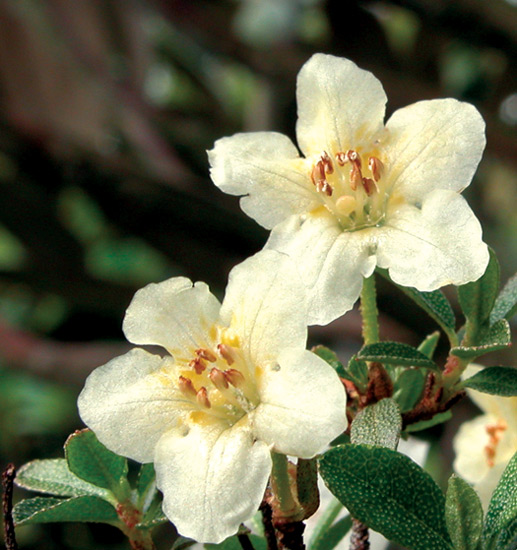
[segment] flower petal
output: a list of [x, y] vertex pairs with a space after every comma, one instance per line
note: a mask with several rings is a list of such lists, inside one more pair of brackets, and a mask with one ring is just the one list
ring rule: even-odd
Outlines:
[[375, 267], [375, 256], [371, 255], [373, 231], [363, 232], [344, 233], [331, 214], [311, 214], [304, 218], [294, 216], [274, 228], [266, 245], [266, 249], [274, 249], [289, 255], [297, 266], [307, 289], [309, 300], [309, 310], [307, 324], [326, 325], [352, 308], [360, 293], [364, 277], [371, 275]]
[[389, 120], [386, 126], [389, 132], [389, 138], [386, 145], [386, 155], [389, 160], [389, 171], [386, 175], [393, 190], [402, 195], [410, 202], [421, 200], [426, 194], [435, 189], [448, 189], [459, 192], [469, 185], [479, 163], [486, 143], [485, 134], [485, 124], [480, 114], [472, 105], [452, 99], [421, 101], [396, 111]]
[[189, 279], [182, 277], [176, 277], [157, 284], [150, 284], [137, 292], [127, 310], [123, 325], [124, 334], [131, 343], [146, 345], [156, 344], [164, 347], [174, 356], [179, 357], [189, 353], [192, 349], [206, 346], [209, 329], [218, 319], [220, 305], [218, 301], [210, 292], [208, 287], [205, 283], [197, 282], [194, 286]]
[[172, 359], [165, 359], [137, 348], [122, 356], [116, 358], [93, 371], [89, 376], [78, 400], [79, 413], [85, 424], [93, 430], [101, 442], [114, 452], [141, 462], [152, 462], [154, 455], [154, 447], [162, 435], [176, 425], [179, 418], [192, 408], [191, 402], [185, 399], [165, 375], [159, 377], [158, 372]]
[[258, 253], [232, 269], [221, 311], [221, 320], [231, 326], [239, 336], [242, 349], [249, 354], [248, 358], [252, 364], [259, 364], [276, 358], [279, 351], [286, 346], [286, 342], [293, 347], [305, 348], [307, 337], [306, 310], [306, 295], [304, 287], [295, 265], [289, 257], [272, 250], [267, 250]]
[[281, 134], [272, 132], [259, 132], [247, 134], [239, 134], [216, 141], [214, 149], [208, 152], [211, 168], [210, 172], [213, 181], [224, 192], [235, 195], [244, 195], [240, 202], [243, 211], [263, 226], [269, 229], [292, 214], [310, 210], [319, 204], [319, 200], [311, 182], [304, 160], [300, 158], [298, 151], [289, 138]]
[[237, 532], [240, 523], [250, 518], [258, 508], [263, 498], [271, 468], [271, 458], [268, 446], [261, 441], [254, 441], [249, 428], [240, 424], [227, 429], [221, 424], [193, 425], [187, 434], [170, 432], [161, 439], [156, 449], [155, 462], [157, 485], [164, 495], [163, 510], [181, 534], [201, 542], [218, 543]]
[[453, 191], [445, 190], [434, 190], [424, 198], [421, 209], [407, 204], [388, 212], [385, 226], [379, 228], [377, 257], [379, 266], [389, 268], [390, 275], [394, 282], [404, 286], [412, 286], [422, 291], [431, 291], [448, 284], [460, 285], [478, 279], [485, 271], [489, 258], [487, 246], [482, 240], [482, 232], [480, 224], [463, 197]]
[[318, 154], [325, 150], [329, 152], [345, 151], [356, 147], [358, 143], [374, 138], [383, 126], [385, 107], [387, 99], [381, 84], [370, 72], [360, 69], [350, 60], [322, 54], [315, 54], [305, 64], [299, 72], [297, 84], [298, 119], [296, 130], [299, 147], [306, 156]]
[[311, 458], [320, 451], [347, 428], [346, 406], [346, 396], [343, 385], [334, 370], [323, 360], [307, 350], [286, 349], [279, 355], [278, 364], [266, 367], [259, 381], [260, 404], [252, 414], [253, 430], [257, 438], [273, 446], [274, 451], [303, 458]]

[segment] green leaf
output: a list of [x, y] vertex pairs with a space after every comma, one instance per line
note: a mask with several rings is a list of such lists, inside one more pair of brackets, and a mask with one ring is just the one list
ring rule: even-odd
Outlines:
[[404, 431], [407, 433], [415, 432], [425, 430], [444, 422], [448, 421], [452, 418], [452, 414], [451, 410], [447, 410], [447, 411], [440, 413], [434, 415], [431, 419], [425, 420], [420, 421], [413, 424], [409, 424]]
[[413, 408], [420, 399], [423, 392], [426, 380], [426, 374], [422, 369], [414, 368], [406, 368], [397, 378], [394, 384], [394, 392], [393, 397], [398, 404], [402, 412], [406, 412], [412, 410]]
[[517, 273], [507, 281], [507, 282], [496, 299], [495, 303], [490, 315], [490, 324], [493, 324], [499, 320], [504, 318], [508, 320], [517, 312]]
[[367, 444], [381, 447], [385, 447], [394, 450], [397, 448], [400, 436], [402, 424], [402, 420], [399, 408], [396, 402], [392, 399], [383, 399], [375, 404], [362, 409], [356, 416], [351, 426], [351, 442], [354, 444]]
[[89, 430], [77, 431], [68, 438], [65, 444], [65, 456], [70, 470], [76, 475], [82, 479], [97, 486], [109, 489], [115, 494], [120, 496], [121, 487], [127, 485], [127, 477], [128, 467], [126, 459], [110, 451], [99, 442], [93, 432]]
[[487, 550], [499, 550], [503, 548], [500, 541], [513, 541], [517, 534], [517, 454], [516, 452], [505, 469], [493, 494], [489, 505], [484, 525], [483, 538], [484, 548]]
[[503, 349], [511, 345], [511, 336], [509, 324], [504, 318], [498, 321], [482, 334], [479, 342], [473, 346], [460, 346], [451, 348], [451, 353], [462, 359], [472, 360], [484, 354]]
[[365, 361], [360, 360], [354, 355], [350, 360], [345, 371], [345, 377], [350, 380], [362, 391], [365, 389], [368, 382], [368, 367]]
[[449, 478], [446, 496], [445, 515], [447, 528], [455, 549], [456, 550], [476, 550], [482, 533], [483, 523], [483, 512], [480, 500], [474, 489], [460, 477], [453, 475]]
[[476, 281], [458, 287], [458, 295], [460, 304], [463, 312], [468, 322], [472, 324], [476, 329], [484, 324], [488, 321], [498, 293], [500, 282], [500, 272], [499, 263], [493, 250], [489, 248], [490, 256], [489, 263], [483, 275]]
[[485, 368], [463, 382], [463, 386], [485, 393], [502, 396], [517, 396], [517, 368], [513, 367], [496, 366]]
[[108, 500], [112, 499], [111, 492], [86, 482], [76, 476], [69, 470], [65, 459], [47, 459], [45, 460], [35, 460], [26, 464], [19, 469], [16, 476], [16, 484], [25, 489], [60, 496], [72, 497], [86, 495], [95, 495]]
[[340, 377], [344, 377], [345, 373], [343, 365], [340, 361], [337, 355], [334, 351], [327, 347], [322, 345], [320, 345], [313, 347], [311, 351], [327, 362], [337, 373]]
[[440, 336], [440, 331], [435, 331], [426, 337], [419, 346], [417, 350], [425, 355], [430, 359], [432, 359], [438, 343]]
[[197, 542], [193, 540], [186, 537], [181, 536], [177, 536], [179, 537], [174, 541], [172, 548], [171, 546], [171, 550], [185, 550], [190, 547], [196, 544], [197, 544]]
[[352, 526], [352, 518], [348, 515], [340, 519], [327, 530], [321, 533], [319, 537], [312, 540], [308, 550], [331, 550], [337, 546], [350, 530]]
[[150, 529], [162, 524], [166, 523], [170, 521], [165, 515], [162, 509], [162, 498], [155, 498], [147, 510], [141, 522], [138, 523], [137, 527], [143, 529]]
[[[206, 543], [203, 547], [207, 550], [242, 550], [242, 547], [239, 541], [237, 536], [233, 536], [228, 538], [221, 543], [217, 544]], [[267, 545], [266, 540], [256, 535], [250, 534], [252, 535], [248, 535], [251, 542], [255, 550], [267, 550]]]
[[439, 369], [436, 364], [424, 354], [419, 351], [415, 348], [409, 345], [397, 342], [384, 341], [364, 346], [358, 353], [357, 357], [364, 361], [371, 361], [400, 366], [408, 366], [421, 367], [435, 370]]
[[62, 522], [100, 522], [113, 524], [119, 521], [115, 508], [110, 504], [101, 498], [94, 496], [81, 496], [68, 499], [62, 499], [50, 497], [37, 497], [30, 499], [23, 500], [14, 506], [13, 515], [16, 526], [37, 523]]
[[[456, 341], [455, 329], [456, 323], [454, 312], [449, 302], [443, 293], [439, 290], [428, 292], [421, 292], [414, 288], [401, 286], [393, 283], [405, 294], [409, 297], [432, 318], [442, 328], [449, 338], [452, 344]], [[387, 271], [383, 269], [376, 269], [380, 274], [389, 280], [391, 280]]]
[[320, 472], [330, 490], [344, 505], [353, 516], [369, 527], [381, 533], [388, 539], [412, 550], [452, 550], [446, 527], [444, 514], [445, 498], [438, 486], [424, 470], [406, 456], [385, 448], [356, 445], [345, 445], [328, 450], [320, 459]]
[[503, 529], [500, 532], [495, 538], [494, 543], [495, 550], [517, 550], [517, 516]]

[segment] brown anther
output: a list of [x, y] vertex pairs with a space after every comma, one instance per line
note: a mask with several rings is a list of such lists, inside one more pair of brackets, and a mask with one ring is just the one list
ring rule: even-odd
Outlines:
[[212, 368], [209, 374], [209, 378], [217, 389], [222, 390], [228, 388], [229, 384], [223, 372], [217, 368]]
[[197, 402], [202, 406], [206, 408], [210, 408], [212, 406], [211, 405], [206, 388], [204, 386], [199, 389], [196, 395]]
[[363, 187], [367, 195], [370, 196], [376, 191], [378, 190], [377, 186], [374, 180], [370, 178], [363, 177], [362, 180]]
[[384, 165], [383, 164], [377, 157], [371, 156], [368, 160], [368, 165], [371, 172], [373, 176], [373, 179], [377, 182], [379, 181], [382, 175], [384, 169]]
[[344, 166], [348, 160], [347, 154], [343, 152], [337, 152], [335, 155], [336, 160], [337, 162], [340, 166]]
[[242, 386], [245, 382], [245, 378], [243, 374], [239, 371], [235, 369], [228, 369], [223, 373], [227, 381], [232, 385], [237, 388]]
[[316, 186], [317, 191], [325, 194], [328, 196], [332, 196], [333, 190], [330, 184], [326, 180], [322, 180], [317, 183]]
[[496, 454], [497, 446], [502, 436], [502, 433], [506, 430], [507, 426], [503, 421], [501, 421], [494, 425], [487, 425], [485, 429], [489, 437], [489, 442], [484, 449], [489, 467], [493, 467], [495, 463], [494, 459]]
[[197, 357], [195, 358], [189, 362], [189, 366], [195, 370], [196, 374], [200, 375], [206, 368], [206, 366], [201, 358], [202, 357]]
[[361, 169], [362, 165], [362, 163], [360, 155], [354, 150], [348, 150], [345, 154], [348, 161], [349, 161], [353, 164], [359, 169]]
[[349, 173], [350, 179], [350, 186], [353, 191], [355, 191], [359, 185], [362, 185], [363, 181], [361, 170], [355, 163]]
[[311, 174], [311, 179], [316, 188], [317, 191], [325, 193], [328, 197], [332, 195], [332, 188], [326, 179], [326, 161], [322, 159], [316, 163], [313, 167]]
[[197, 393], [191, 380], [188, 378], [181, 376], [179, 376], [178, 385], [179, 390], [187, 397], [195, 397]]
[[322, 164], [323, 162], [324, 172], [327, 174], [332, 174], [334, 171], [332, 160], [326, 151], [322, 154], [321, 159]]
[[217, 348], [219, 353], [230, 367], [235, 361], [234, 352], [232, 347], [224, 344], [218, 344]]
[[195, 349], [195, 354], [202, 359], [206, 360], [210, 362], [216, 362], [217, 358], [215, 354], [209, 350], [201, 348], [196, 350]]

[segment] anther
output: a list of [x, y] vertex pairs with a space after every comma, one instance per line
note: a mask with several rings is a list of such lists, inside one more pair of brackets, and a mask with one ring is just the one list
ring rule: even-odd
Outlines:
[[323, 164], [324, 169], [325, 173], [330, 174], [334, 173], [334, 169], [332, 161], [330, 157], [326, 151], [322, 154], [321, 159], [321, 161]]
[[356, 199], [350, 195], [343, 195], [337, 199], [335, 204], [338, 211], [342, 215], [347, 216], [355, 210], [357, 203]]
[[195, 358], [189, 362], [189, 366], [195, 370], [196, 374], [200, 375], [206, 368], [206, 366], [201, 358], [202, 357], [197, 357]]
[[362, 164], [360, 155], [354, 150], [348, 150], [345, 155], [346, 155], [347, 160], [349, 161], [353, 164], [359, 169], [361, 169]]
[[363, 187], [367, 195], [370, 196], [376, 191], [378, 191], [377, 185], [373, 179], [364, 177], [363, 176], [362, 181]]
[[[325, 193], [328, 197], [332, 195], [332, 188], [326, 179], [326, 162], [323, 158], [315, 164], [312, 169], [311, 174], [311, 179], [316, 188], [317, 191]], [[328, 158], [328, 162], [330, 162], [330, 158]]]
[[371, 156], [368, 160], [368, 165], [371, 172], [373, 176], [373, 179], [377, 182], [379, 181], [382, 175], [384, 169], [384, 165], [383, 164], [377, 157]]
[[362, 185], [363, 178], [362, 177], [361, 169], [355, 164], [353, 164], [353, 166], [351, 170], [349, 175], [350, 177], [350, 186], [353, 191], [355, 191], [359, 185]]
[[239, 371], [235, 369], [229, 369], [224, 371], [224, 375], [227, 381], [232, 385], [237, 388], [241, 387], [245, 382], [245, 378], [243, 374]]
[[230, 367], [235, 361], [234, 351], [232, 347], [224, 344], [218, 344], [217, 349], [219, 353]]
[[505, 431], [507, 427], [506, 423], [500, 421], [498, 424], [485, 426], [486, 431], [489, 437], [489, 443], [485, 446], [484, 450], [487, 457], [487, 462], [489, 467], [493, 467], [495, 463], [494, 459], [496, 454], [497, 446], [501, 438], [501, 434]]
[[202, 406], [208, 408], [212, 407], [211, 406], [211, 405], [206, 388], [204, 386], [199, 389], [196, 395], [197, 402]]
[[325, 194], [328, 196], [332, 196], [333, 190], [330, 184], [329, 184], [327, 180], [322, 180], [317, 183], [316, 186], [317, 191]]
[[347, 154], [343, 152], [339, 152], [335, 154], [335, 157], [337, 162], [340, 166], [344, 166], [348, 160]]
[[195, 397], [197, 393], [191, 380], [185, 377], [181, 376], [179, 376], [178, 385], [178, 387], [183, 394], [187, 397]]
[[212, 382], [217, 389], [222, 390], [228, 388], [229, 384], [223, 372], [217, 368], [212, 368], [210, 372], [209, 377]]
[[210, 362], [216, 362], [217, 358], [215, 354], [209, 350], [201, 348], [202, 349], [199, 349], [195, 350], [195, 354], [202, 359], [204, 359]]

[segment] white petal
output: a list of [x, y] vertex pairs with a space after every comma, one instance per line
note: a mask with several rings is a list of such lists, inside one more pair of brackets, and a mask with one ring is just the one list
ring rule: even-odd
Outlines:
[[479, 163], [486, 143], [484, 122], [480, 114], [472, 105], [451, 99], [418, 102], [395, 112], [386, 125], [390, 135], [385, 150], [389, 165], [389, 171], [386, 176], [393, 188], [411, 202], [422, 199], [426, 194], [435, 189], [448, 189], [460, 192], [469, 185]]
[[407, 204], [388, 212], [385, 226], [378, 229], [378, 265], [389, 269], [391, 278], [398, 284], [415, 287], [422, 291], [431, 291], [448, 284], [460, 285], [478, 279], [485, 271], [489, 257], [487, 246], [482, 240], [482, 232], [480, 224], [463, 197], [452, 191], [444, 190], [435, 190], [428, 194], [423, 200], [421, 209]]
[[352, 308], [361, 291], [363, 278], [369, 276], [375, 268], [375, 256], [371, 255], [373, 231], [346, 233], [338, 226], [334, 217], [329, 214], [315, 215], [311, 214], [304, 218], [294, 216], [274, 228], [265, 248], [278, 250], [290, 256], [298, 267], [308, 292], [310, 302], [307, 324], [326, 325]]
[[206, 426], [194, 425], [186, 435], [170, 432], [161, 439], [156, 449], [155, 464], [158, 488], [164, 493], [163, 510], [181, 534], [201, 542], [219, 543], [227, 537], [236, 533], [241, 522], [250, 518], [258, 508], [262, 500], [271, 469], [271, 458], [268, 446], [264, 442], [254, 441], [248, 428], [239, 424], [225, 430], [221, 423]]
[[181, 356], [195, 348], [206, 346], [208, 332], [218, 318], [220, 305], [218, 301], [210, 292], [208, 286], [200, 281], [193, 286], [191, 281], [183, 277], [176, 277], [157, 284], [150, 284], [137, 292], [127, 310], [123, 325], [123, 329], [127, 339], [133, 343], [145, 345], [155, 344], [165, 347], [172, 355]]
[[267, 132], [240, 134], [218, 140], [213, 149], [208, 153], [211, 166], [211, 177], [215, 184], [228, 194], [243, 195], [240, 202], [243, 211], [263, 226], [269, 229], [292, 214], [310, 210], [320, 203], [311, 181], [309, 173], [305, 166], [305, 161], [300, 158], [298, 151], [289, 138], [279, 133]]
[[267, 250], [258, 253], [232, 269], [221, 311], [221, 320], [231, 326], [239, 336], [242, 349], [246, 351], [251, 364], [259, 364], [277, 357], [278, 352], [288, 344], [294, 347], [305, 348], [307, 336], [306, 309], [306, 292], [296, 266], [288, 256], [271, 250]]
[[347, 428], [346, 406], [346, 396], [343, 385], [334, 370], [323, 360], [307, 350], [286, 350], [278, 357], [278, 365], [268, 367], [259, 381], [259, 390], [261, 402], [253, 414], [253, 430], [258, 438], [272, 445], [274, 451], [303, 458], [311, 458]]
[[164, 359], [140, 349], [134, 349], [126, 354], [116, 358], [91, 373], [78, 399], [79, 414], [86, 425], [94, 431], [101, 442], [114, 452], [141, 462], [152, 462], [154, 455], [154, 449], [157, 442], [164, 433], [177, 425], [178, 419], [191, 409], [191, 402], [186, 400], [175, 388], [168, 377], [156, 375], [170, 359]]
[[305, 155], [318, 154], [325, 150], [329, 152], [346, 151], [367, 140], [372, 140], [382, 127], [387, 98], [381, 84], [370, 72], [360, 69], [350, 60], [322, 54], [314, 54], [299, 72], [297, 84], [298, 117], [297, 128], [297, 137], [299, 146]]

